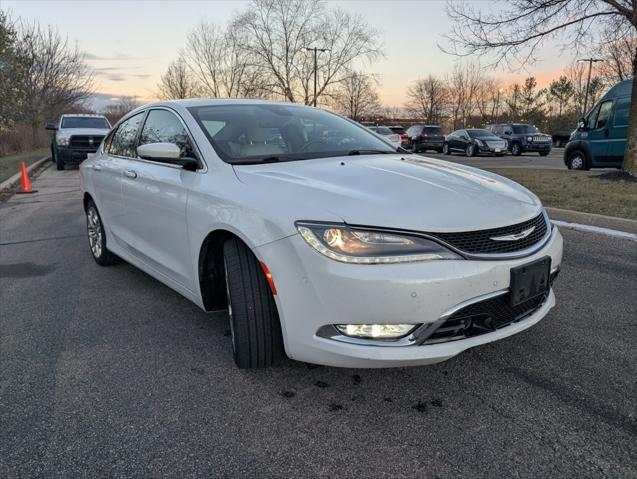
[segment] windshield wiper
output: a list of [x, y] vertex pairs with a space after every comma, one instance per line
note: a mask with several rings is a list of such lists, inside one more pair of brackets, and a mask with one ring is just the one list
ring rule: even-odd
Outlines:
[[358, 150], [352, 150], [348, 152], [349, 157], [350, 156], [358, 155], [371, 154], [391, 154], [395, 152], [391, 151], [382, 150], [366, 149], [360, 149]]

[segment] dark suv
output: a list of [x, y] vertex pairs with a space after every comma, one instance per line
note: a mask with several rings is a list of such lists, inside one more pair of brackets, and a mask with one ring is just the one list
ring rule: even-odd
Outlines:
[[441, 127], [433, 125], [428, 125], [416, 124], [407, 129], [407, 135], [408, 135], [406, 147], [411, 149], [415, 152], [434, 150], [441, 153], [445, 139], [444, 131]]
[[541, 133], [534, 125], [526, 124], [499, 124], [493, 125], [488, 128], [492, 133], [508, 142], [508, 149], [513, 156], [518, 156], [525, 152], [537, 152], [542, 156], [546, 156], [550, 153], [552, 145], [552, 136]]

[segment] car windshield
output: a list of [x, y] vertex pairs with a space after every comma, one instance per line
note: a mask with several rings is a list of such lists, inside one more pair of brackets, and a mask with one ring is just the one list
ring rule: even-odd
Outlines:
[[217, 153], [224, 161], [234, 164], [301, 160], [349, 155], [395, 153], [396, 149], [367, 129], [339, 116], [322, 110], [296, 105], [266, 104], [243, 104], [239, 105], [213, 105], [187, 108], [203, 130]]
[[105, 118], [97, 117], [63, 117], [61, 128], [67, 129], [72, 128], [83, 128], [106, 129], [110, 129], [110, 126]]
[[471, 138], [491, 137], [493, 135], [490, 131], [482, 129], [469, 129], [471, 130], [467, 130], [467, 132]]
[[513, 132], [517, 134], [521, 134], [538, 133], [539, 131], [535, 126], [531, 125], [513, 125], [512, 128], [513, 128]]
[[371, 129], [378, 134], [385, 136], [394, 134], [391, 129], [390, 129], [386, 127], [372, 127]]

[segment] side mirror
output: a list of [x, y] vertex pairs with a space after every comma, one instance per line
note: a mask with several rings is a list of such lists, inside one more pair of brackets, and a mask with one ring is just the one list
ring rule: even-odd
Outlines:
[[52, 130], [54, 131], [58, 129], [54, 123], [46, 123], [45, 125], [45, 129], [48, 130]]
[[583, 130], [587, 129], [588, 125], [588, 122], [586, 118], [584, 117], [583, 117], [578, 121], [577, 128], [579, 130]]
[[510, 136], [512, 135], [512, 131], [505, 131], [504, 134], [506, 136]]
[[138, 146], [137, 149], [137, 153], [140, 158], [150, 160], [162, 162], [179, 165], [185, 169], [192, 171], [196, 170], [198, 166], [198, 163], [196, 159], [187, 157], [180, 157], [181, 152], [180, 147], [173, 143], [151, 143]]

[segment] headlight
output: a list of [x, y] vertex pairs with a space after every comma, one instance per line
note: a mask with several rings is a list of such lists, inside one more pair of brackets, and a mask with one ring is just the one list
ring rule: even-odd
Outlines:
[[529, 136], [526, 138], [528, 142], [532, 142], [533, 141], [533, 137]]
[[301, 222], [297, 222], [296, 227], [302, 237], [313, 249], [330, 258], [341, 262], [363, 264], [397, 263], [449, 259], [461, 259], [463, 258], [434, 241], [421, 237], [391, 232], [353, 228], [343, 225], [326, 225]]
[[67, 137], [57, 137], [56, 140], [57, 144], [61, 146], [68, 146], [69, 142], [69, 138]]

